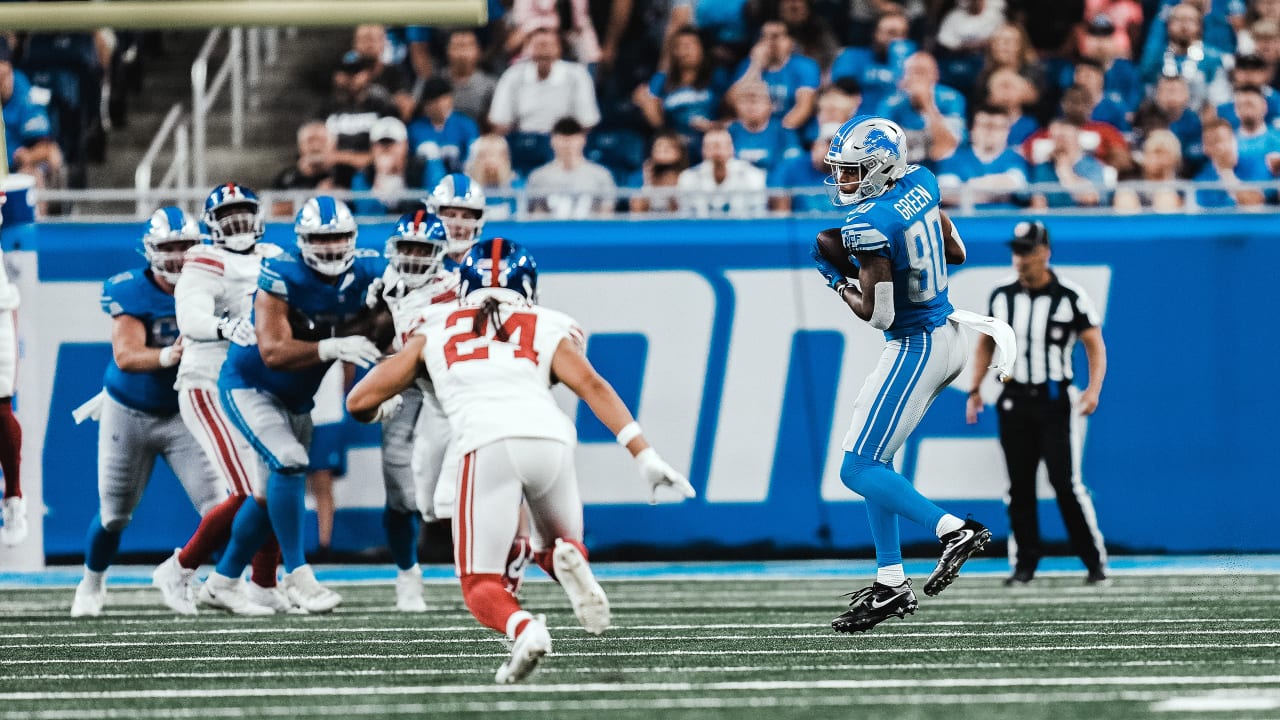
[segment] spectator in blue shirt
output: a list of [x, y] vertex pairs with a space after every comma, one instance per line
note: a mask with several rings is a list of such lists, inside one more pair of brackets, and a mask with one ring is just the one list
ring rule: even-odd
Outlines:
[[1220, 77], [1222, 69], [1222, 55], [1218, 50], [1203, 42], [1203, 19], [1199, 9], [1188, 1], [1169, 8], [1167, 16], [1167, 42], [1157, 45], [1152, 45], [1157, 33], [1153, 32], [1144, 51], [1140, 74], [1147, 83], [1154, 82], [1164, 74], [1179, 74], [1187, 79], [1191, 95], [1191, 107], [1198, 108], [1211, 97], [1211, 87], [1216, 83], [1225, 85], [1225, 78]]
[[1051, 122], [1048, 129], [1053, 144], [1048, 160], [1032, 166], [1030, 179], [1031, 183], [1054, 183], [1064, 186], [1065, 191], [1034, 191], [1030, 204], [1033, 209], [1043, 209], [1051, 207], [1096, 206], [1106, 201], [1103, 195], [1113, 182], [1109, 179], [1104, 165], [1092, 156], [1084, 153], [1079, 142], [1080, 128], [1066, 119], [1059, 119]]
[[1203, 135], [1203, 144], [1206, 162], [1194, 179], [1201, 182], [1220, 182], [1226, 185], [1225, 189], [1200, 190], [1196, 191], [1196, 203], [1203, 207], [1245, 207], [1262, 205], [1266, 200], [1262, 189], [1244, 186], [1242, 182], [1271, 179], [1269, 175], [1260, 174], [1259, 169], [1240, 165], [1236, 138], [1229, 122], [1218, 117], [1205, 123]]
[[761, 82], [744, 81], [737, 85], [734, 94], [734, 105], [738, 119], [729, 125], [728, 129], [736, 149], [735, 156], [752, 164], [768, 173], [787, 158], [803, 156], [803, 152], [794, 131], [784, 127], [781, 122], [771, 111], [772, 107], [768, 88]]
[[990, 75], [986, 81], [985, 92], [987, 100], [985, 104], [1002, 110], [1009, 120], [1008, 144], [1015, 147], [1040, 130], [1040, 126], [1033, 118], [1026, 114], [1027, 109], [1036, 104], [1038, 98], [1034, 86], [1023, 76], [1011, 69], [1001, 68]]
[[832, 138], [842, 123], [835, 122], [822, 124], [818, 137], [813, 144], [808, 155], [796, 155], [783, 160], [767, 177], [767, 187], [790, 190], [792, 192], [771, 194], [770, 209], [775, 211], [808, 212], [827, 211], [830, 207], [830, 202], [824, 186], [830, 175], [830, 169], [825, 160]]
[[1274, 173], [1272, 168], [1280, 168], [1280, 132], [1270, 127], [1265, 121], [1267, 108], [1262, 90], [1256, 86], [1242, 86], [1234, 91], [1234, 109], [1240, 125], [1235, 131], [1238, 151], [1238, 164], [1251, 179], [1257, 177], [1269, 179]]
[[1027, 166], [1025, 160], [1008, 145], [1010, 124], [1008, 115], [999, 107], [982, 106], [975, 113], [968, 141], [956, 153], [940, 162], [937, 169], [938, 184], [943, 194], [943, 205], [957, 205], [963, 198], [961, 191], [968, 193], [976, 209], [1013, 208], [1013, 194], [1027, 187]]
[[729, 89], [731, 98], [741, 84], [760, 80], [766, 84], [773, 103], [773, 113], [787, 129], [799, 131], [812, 119], [816, 104], [817, 90], [820, 83], [820, 69], [815, 61], [794, 52], [795, 43], [785, 23], [780, 20], [769, 20], [762, 25], [759, 40], [752, 49], [749, 56], [740, 63], [735, 74], [735, 85]]
[[63, 164], [62, 152], [51, 136], [51, 124], [44, 107], [33, 101], [30, 82], [22, 72], [13, 68], [8, 43], [0, 36], [0, 104], [3, 108], [5, 130], [6, 152], [11, 171], [36, 176], [38, 186], [43, 186], [60, 172]]
[[443, 77], [431, 77], [423, 83], [421, 98], [417, 106], [414, 118], [407, 129], [411, 160], [411, 173], [415, 187], [430, 189], [435, 187], [446, 174], [461, 172], [466, 162], [469, 147], [480, 135], [477, 125], [471, 118], [454, 110], [451, 83]]
[[[1083, 59], [1097, 64], [1104, 72], [1103, 91], [1106, 98], [1130, 113], [1138, 107], [1145, 94], [1142, 79], [1136, 66], [1127, 57], [1122, 57], [1116, 41], [1115, 24], [1104, 14], [1098, 14], [1086, 26], [1086, 31], [1081, 38], [1080, 54]], [[1060, 86], [1064, 88], [1080, 81], [1069, 76], [1074, 74], [1074, 68], [1066, 68]]]
[[1143, 103], [1135, 115], [1134, 125], [1142, 134], [1156, 128], [1166, 128], [1173, 132], [1181, 144], [1185, 166], [1189, 175], [1194, 176], [1204, 161], [1200, 116], [1189, 107], [1189, 91], [1186, 79], [1179, 75], [1166, 75], [1161, 77], [1151, 98]]
[[964, 97], [951, 88], [938, 84], [938, 66], [933, 57], [927, 52], [918, 52], [907, 59], [898, 91], [883, 102], [876, 113], [895, 122], [905, 130], [907, 137], [907, 162], [912, 163], [936, 162], [951, 155], [964, 139], [966, 110]]
[[[1267, 106], [1265, 121], [1273, 126], [1280, 127], [1280, 94], [1269, 84], [1272, 78], [1272, 71], [1266, 60], [1258, 54], [1236, 56], [1235, 65], [1229, 73], [1233, 88], [1256, 87], [1260, 89]], [[1239, 128], [1239, 121], [1232, 101], [1217, 106], [1217, 115], [1229, 121], [1234, 127]]]
[[685, 26], [675, 31], [668, 46], [666, 63], [667, 71], [655, 73], [647, 86], [639, 84], [633, 94], [633, 102], [640, 108], [649, 124], [655, 129], [667, 127], [680, 133], [689, 142], [691, 157], [700, 158], [700, 138], [720, 115], [719, 110], [726, 84], [722, 73], [713, 67], [711, 60], [706, 54], [697, 29], [691, 26]]
[[1092, 107], [1089, 111], [1089, 119], [1110, 124], [1123, 133], [1128, 133], [1132, 130], [1129, 117], [1131, 110], [1119, 104], [1105, 93], [1105, 73], [1101, 65], [1089, 60], [1081, 60], [1074, 66], [1073, 81], [1068, 88], [1073, 85], [1081, 87], [1087, 92], [1087, 97]]
[[909, 25], [907, 16], [899, 11], [884, 13], [877, 21], [871, 47], [851, 47], [846, 49], [837, 57], [832, 66], [830, 76], [833, 82], [846, 77], [855, 79], [862, 89], [864, 107], [875, 110], [884, 99], [895, 93], [905, 59], [916, 51], [915, 44], [907, 39]]

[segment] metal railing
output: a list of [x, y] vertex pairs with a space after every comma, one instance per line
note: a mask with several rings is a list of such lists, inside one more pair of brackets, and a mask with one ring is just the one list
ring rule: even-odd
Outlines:
[[[211, 31], [191, 68], [192, 90], [192, 153], [193, 181], [196, 187], [207, 186], [207, 129], [209, 112], [225, 85], [230, 85], [230, 133], [232, 147], [241, 148], [244, 142], [245, 86], [244, 29], [236, 27], [225, 31], [220, 28]], [[210, 80], [209, 67], [214, 49], [225, 32], [228, 38], [227, 49], [221, 65]]]
[[[188, 121], [183, 118], [183, 109], [181, 103], [175, 103], [168, 111], [136, 170], [134, 179], [135, 211], [137, 217], [143, 217], [150, 213], [157, 201], [157, 192], [172, 189], [177, 196], [184, 196], [191, 191], [191, 152]], [[153, 189], [152, 185], [153, 168], [161, 151], [168, 142], [170, 135], [173, 135], [173, 149], [169, 167]]]
[[[1152, 182], [1122, 181], [1113, 188], [1099, 189], [1104, 201], [1099, 205], [1038, 208], [1012, 203], [995, 206], [978, 206], [977, 190], [961, 188], [954, 194], [944, 191], [944, 209], [954, 217], [1034, 214], [1116, 216], [1156, 212], [1192, 214], [1227, 213], [1280, 213], [1280, 180], [1232, 183], [1193, 181]], [[199, 205], [206, 193], [204, 186], [175, 183], [160, 191], [141, 187], [133, 189], [40, 190], [40, 199], [51, 201], [66, 209], [66, 214], [43, 219], [50, 222], [95, 220], [114, 221], [146, 217], [160, 200]], [[706, 198], [723, 198], [724, 193], [687, 191], [674, 188], [654, 189], [621, 188], [610, 194], [621, 208], [634, 197], [648, 197], [657, 208], [664, 199], [674, 196], [678, 207], [669, 211], [598, 213], [590, 217], [610, 215], [634, 219], [711, 218], [755, 218], [804, 217], [843, 218], [847, 209], [834, 207], [825, 201], [825, 188], [818, 186], [810, 188], [773, 188], [756, 192], [766, 197], [823, 197], [805, 210], [782, 210], [755, 203], [756, 212], [744, 214], [722, 211], [699, 215], [682, 204]], [[537, 210], [546, 195], [520, 188], [507, 193], [488, 195], [490, 205], [486, 217], [492, 221], [561, 219]], [[263, 190], [258, 193], [270, 221], [292, 221], [293, 213], [316, 191], [296, 190]], [[361, 201], [378, 201], [384, 208], [425, 198], [426, 190], [408, 189], [391, 194], [337, 190], [325, 193], [352, 204], [358, 214], [365, 209], [355, 204]], [[1205, 207], [1196, 194], [1221, 190], [1242, 197], [1241, 190], [1263, 195], [1264, 204], [1235, 207], [1213, 204]], [[1158, 191], [1176, 192], [1181, 204], [1178, 209], [1162, 210], [1149, 208], [1143, 199]], [[1042, 183], [1022, 187], [1017, 194], [1025, 195], [1070, 193], [1081, 188]], [[1113, 203], [1114, 195], [1131, 192], [1138, 196], [1139, 203], [1120, 210]], [[371, 221], [387, 220], [392, 213], [365, 213], [360, 216]], [[181, 169], [170, 168], [162, 182], [181, 178]], [[179, 122], [172, 132], [180, 133], [182, 126]], [[154, 153], [148, 149], [148, 158], [154, 161]], [[138, 179], [151, 177], [140, 173]]]

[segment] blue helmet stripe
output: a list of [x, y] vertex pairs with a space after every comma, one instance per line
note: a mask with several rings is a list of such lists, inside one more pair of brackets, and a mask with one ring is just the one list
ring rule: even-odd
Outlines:
[[181, 208], [174, 206], [167, 206], [163, 208], [170, 231], [178, 232], [184, 229], [185, 221], [184, 214]]
[[335, 222], [337, 213], [335, 200], [329, 196], [320, 196], [316, 198], [319, 215], [319, 220], [322, 225], [328, 225]]

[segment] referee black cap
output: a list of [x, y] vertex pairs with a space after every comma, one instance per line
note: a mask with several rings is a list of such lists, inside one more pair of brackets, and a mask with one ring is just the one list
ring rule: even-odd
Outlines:
[[1012, 237], [1008, 244], [1013, 251], [1018, 253], [1029, 252], [1040, 246], [1050, 246], [1048, 228], [1039, 220], [1019, 222], [1014, 228]]

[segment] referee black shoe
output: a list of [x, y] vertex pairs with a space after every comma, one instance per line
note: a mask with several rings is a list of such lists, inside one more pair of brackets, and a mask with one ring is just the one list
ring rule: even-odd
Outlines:
[[938, 564], [925, 583], [923, 590], [927, 596], [936, 596], [952, 583], [957, 577], [962, 566], [971, 556], [981, 551], [991, 539], [991, 532], [983, 525], [971, 519], [966, 519], [961, 528], [945, 535], [941, 539], [944, 547]]
[[864, 632], [890, 617], [904, 618], [906, 614], [913, 614], [918, 607], [918, 602], [908, 579], [907, 580], [897, 586], [889, 586], [876, 582], [870, 586], [851, 593], [850, 609], [832, 621], [832, 627], [835, 631], [845, 633]]

